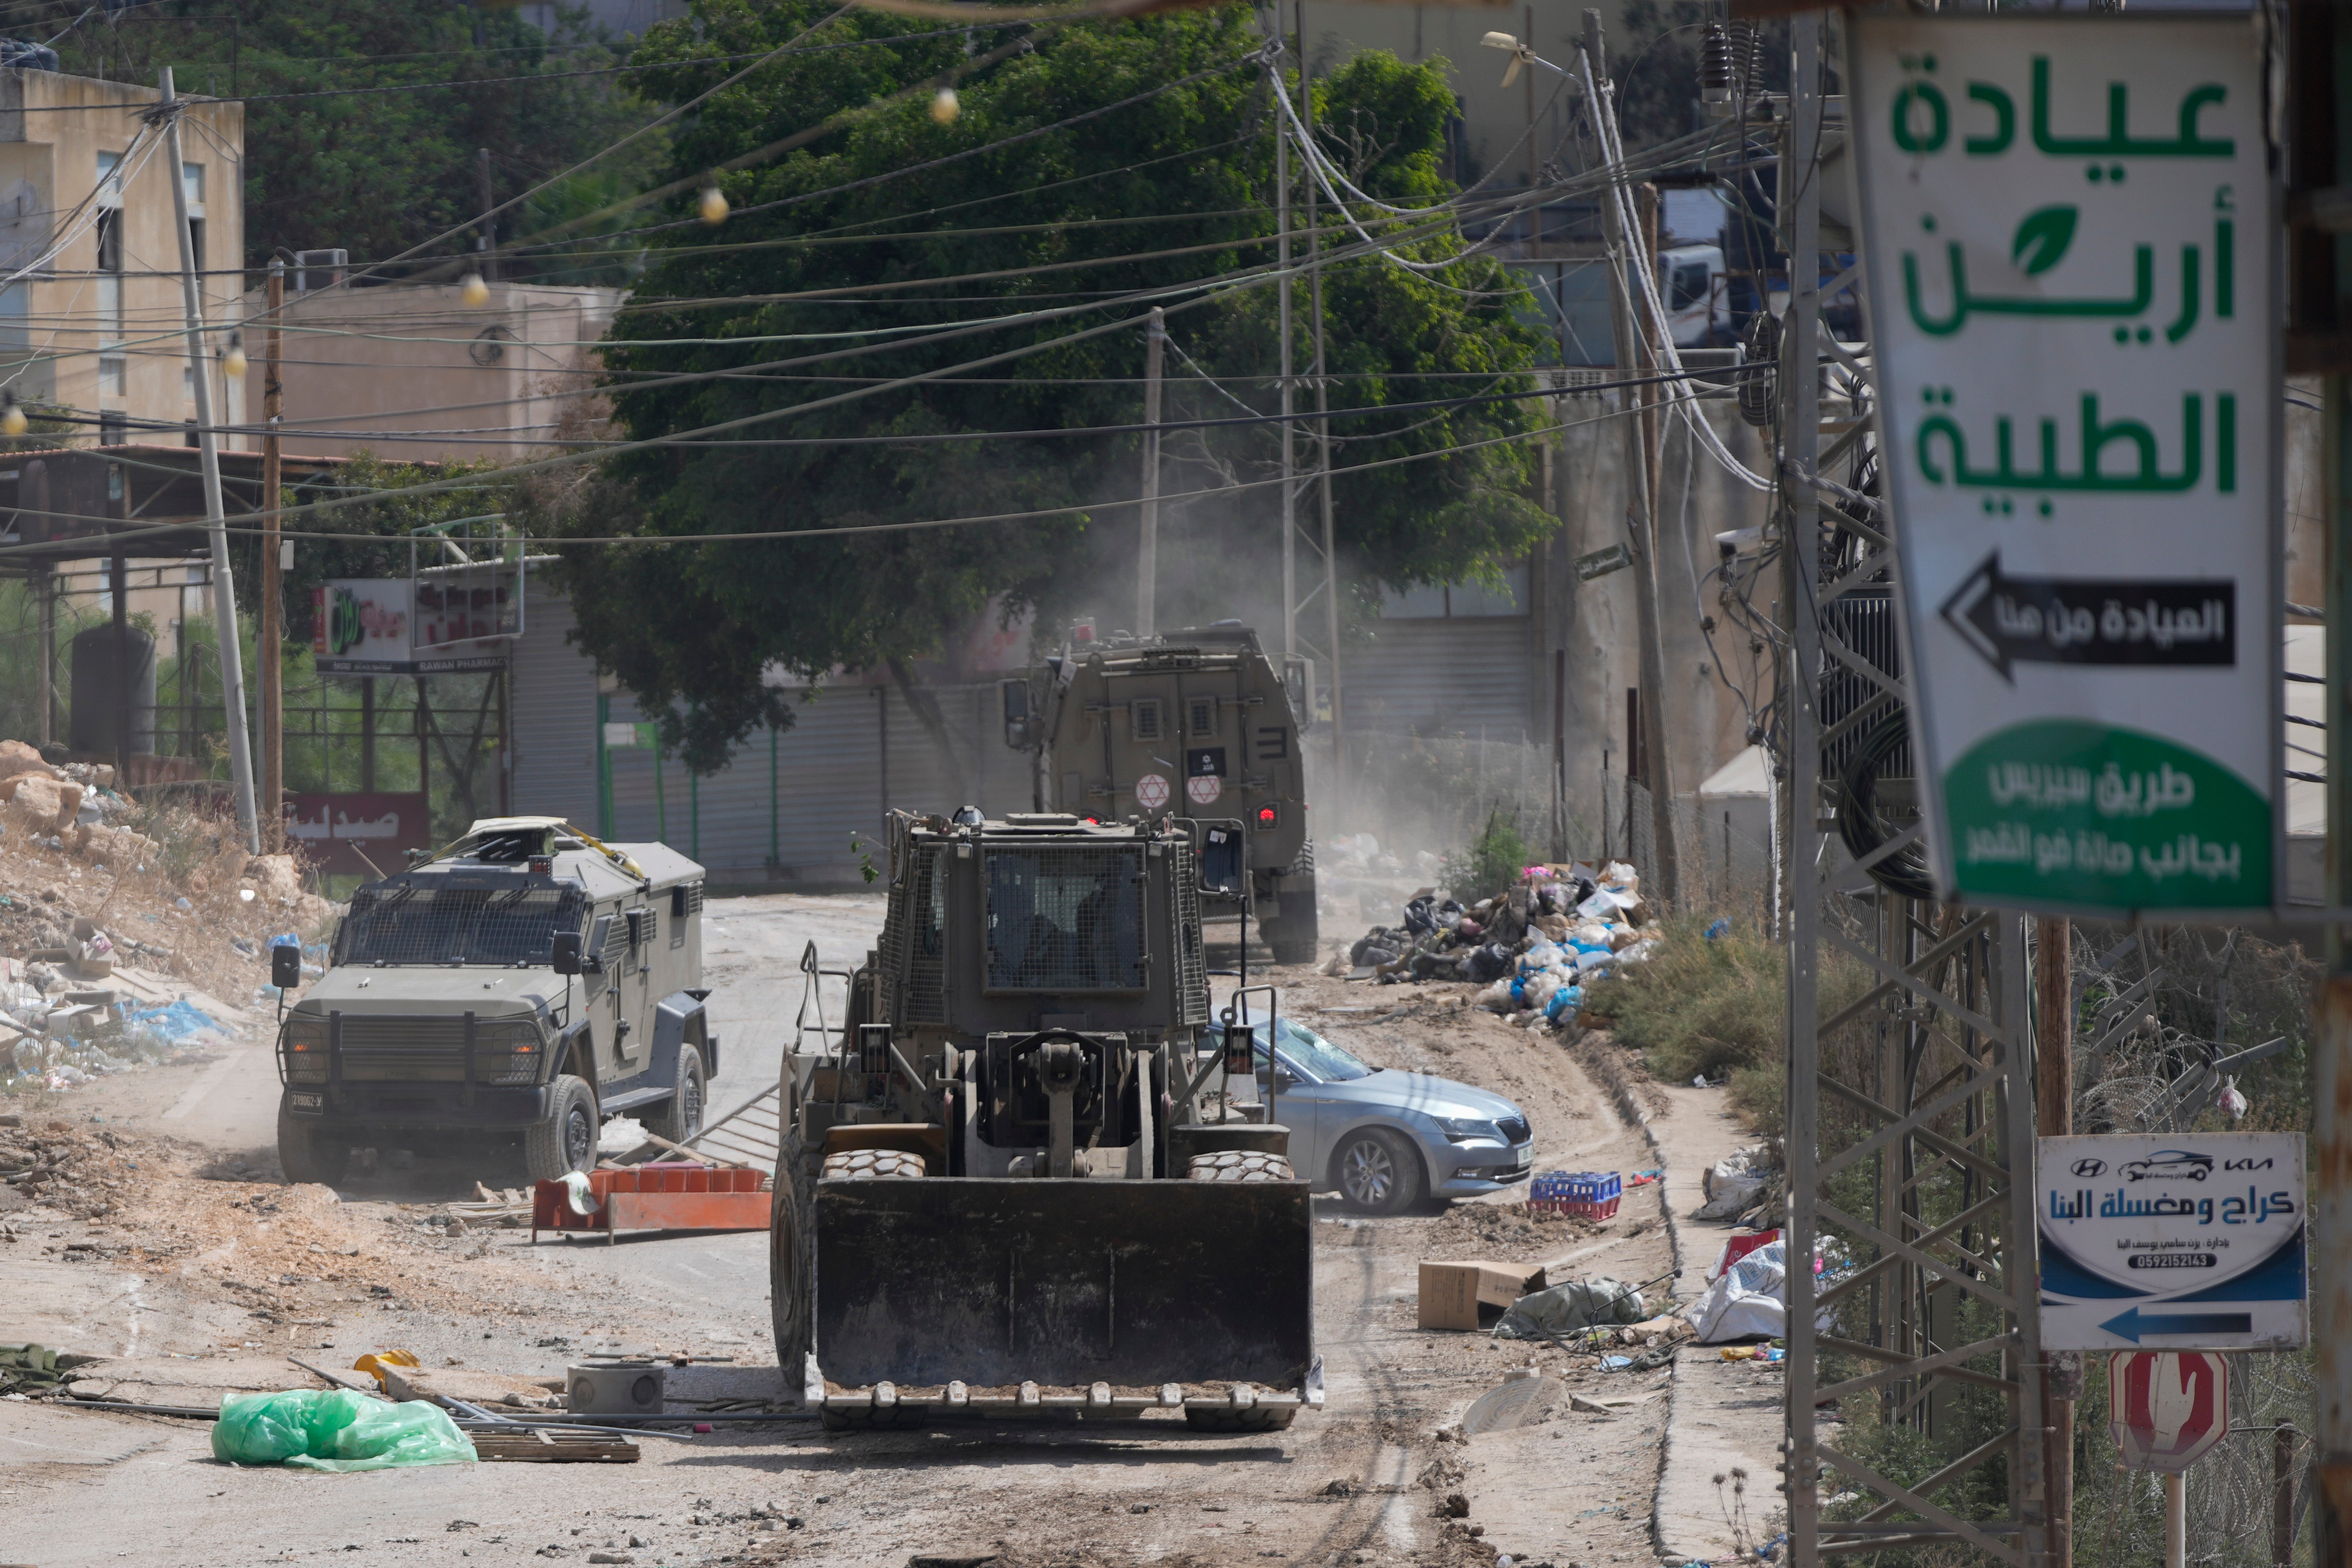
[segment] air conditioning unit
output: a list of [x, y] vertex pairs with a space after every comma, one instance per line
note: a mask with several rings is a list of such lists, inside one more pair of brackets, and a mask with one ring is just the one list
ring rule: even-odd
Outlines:
[[331, 287], [341, 282], [349, 264], [349, 250], [342, 248], [301, 250], [295, 254], [294, 289], [299, 294]]

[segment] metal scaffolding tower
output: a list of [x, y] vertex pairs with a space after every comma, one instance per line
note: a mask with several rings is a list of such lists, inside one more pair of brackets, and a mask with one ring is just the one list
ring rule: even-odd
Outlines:
[[[1892, 633], [1895, 563], [1885, 509], [1832, 474], [1867, 448], [1868, 408], [1852, 396], [1824, 422], [1823, 369], [1863, 365], [1822, 327], [1822, 301], [1860, 283], [1851, 269], [1823, 283], [1820, 182], [1824, 118], [1822, 18], [1807, 12], [1790, 18], [1790, 84], [1779, 188], [1790, 289], [1780, 335], [1779, 523], [1791, 664], [1782, 696], [1788, 782], [1788, 1366], [1784, 1469], [1792, 1563], [1806, 1568], [1837, 1556], [1950, 1542], [2023, 1568], [2047, 1554], [2032, 1173], [2035, 1131], [2025, 916], [1938, 907], [1888, 888], [1900, 857], [1916, 854], [1916, 825], [1857, 852], [1837, 820], [1853, 804], [1840, 781], [1863, 739], [1905, 712], [1903, 668]], [[1877, 1422], [1958, 1442], [1962, 1402], [1974, 1391], [1973, 1444], [1908, 1488], [1840, 1445], [1840, 1402], [1874, 1394]], [[1864, 996], [1822, 1018], [1818, 959], [1826, 949], [1844, 952], [1877, 977]], [[1825, 1519], [1823, 1493], [1866, 1494]]]

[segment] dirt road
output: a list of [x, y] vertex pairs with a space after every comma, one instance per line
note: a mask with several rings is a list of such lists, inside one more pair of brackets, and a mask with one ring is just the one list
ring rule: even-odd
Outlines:
[[[1329, 1406], [1282, 1434], [1218, 1437], [1162, 1420], [1100, 1426], [985, 1424], [902, 1433], [823, 1434], [805, 1423], [646, 1442], [635, 1467], [471, 1466], [336, 1477], [226, 1468], [210, 1460], [205, 1426], [0, 1401], [0, 1507], [10, 1561], [30, 1563], [335, 1562], [816, 1563], [898, 1567], [919, 1553], [1043, 1563], [1655, 1563], [1649, 1531], [1669, 1373], [1601, 1373], [1593, 1355], [1415, 1328], [1416, 1264], [1428, 1258], [1493, 1258], [1643, 1280], [1672, 1268], [1653, 1185], [1601, 1226], [1526, 1212], [1517, 1192], [1435, 1212], [1367, 1222], [1318, 1199], [1315, 1286]], [[430, 1162], [332, 1194], [279, 1184], [249, 1125], [160, 1117], [188, 1090], [162, 1068], [112, 1101], [68, 1097], [53, 1109], [80, 1145], [79, 1202], [0, 1211], [0, 1335], [122, 1359], [88, 1373], [91, 1385], [154, 1403], [212, 1404], [224, 1388], [320, 1386], [285, 1356], [341, 1367], [366, 1351], [402, 1345], [445, 1376], [501, 1373], [524, 1389], [591, 1346], [682, 1349], [768, 1362], [765, 1237], [680, 1235], [618, 1244], [529, 1243], [526, 1232], [454, 1235], [434, 1227], [431, 1202], [469, 1191]], [[1635, 1170], [1648, 1154], [1565, 1047], [1454, 1003], [1455, 989], [1357, 985], [1284, 970], [1283, 1006], [1373, 1065], [1423, 1069], [1510, 1095], [1533, 1121], [1537, 1169]], [[817, 933], [845, 957], [863, 953], [870, 908], [806, 899], [714, 904], [713, 975], [744, 1066], [772, 1072], [797, 993], [797, 942]], [[1470, 1403], [1531, 1362], [1547, 1376], [1527, 1425], [1466, 1437], [1459, 1428]]]

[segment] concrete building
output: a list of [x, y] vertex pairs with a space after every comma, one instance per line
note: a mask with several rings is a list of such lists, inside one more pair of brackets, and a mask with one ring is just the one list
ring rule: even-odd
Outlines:
[[[184, 112], [182, 169], [171, 170], [162, 129], [141, 120], [161, 99], [153, 88], [12, 67], [0, 70], [0, 384], [27, 404], [54, 404], [96, 416], [102, 443], [173, 438], [155, 432], [191, 424], [195, 416], [194, 374], [187, 363], [172, 178], [186, 185], [206, 321], [233, 325], [241, 288], [243, 117], [240, 104], [197, 101]], [[216, 406], [229, 424], [243, 419], [242, 387], [212, 359]]]
[[[592, 348], [606, 329], [623, 297], [618, 289], [495, 282], [484, 305], [466, 305], [457, 284], [334, 287], [338, 271], [325, 268], [289, 272], [282, 321], [283, 440], [288, 451], [334, 457], [371, 448], [386, 459], [510, 460], [600, 424], [601, 400], [578, 395], [598, 374]], [[253, 326], [247, 351], [258, 368], [266, 335], [266, 295], [256, 289], [243, 302]]]

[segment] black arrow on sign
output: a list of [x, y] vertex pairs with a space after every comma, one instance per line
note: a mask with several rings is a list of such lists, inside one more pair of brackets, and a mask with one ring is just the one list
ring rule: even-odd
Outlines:
[[2173, 668], [2235, 665], [2235, 582], [2211, 579], [2107, 579], [2013, 577], [2003, 574], [1997, 549], [1968, 576], [1940, 608], [1942, 616], [1973, 649], [2013, 682], [2012, 663], [2027, 662]]

